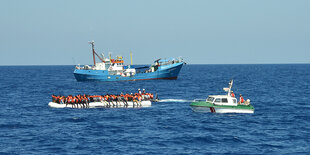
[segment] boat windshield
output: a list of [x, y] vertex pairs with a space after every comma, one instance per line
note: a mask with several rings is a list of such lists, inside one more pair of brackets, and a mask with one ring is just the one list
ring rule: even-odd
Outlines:
[[213, 102], [214, 98], [215, 97], [208, 97], [207, 100], [209, 102]]

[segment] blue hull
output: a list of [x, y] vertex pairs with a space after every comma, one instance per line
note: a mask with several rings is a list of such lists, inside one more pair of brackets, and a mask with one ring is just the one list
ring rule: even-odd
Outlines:
[[177, 63], [168, 65], [162, 66], [160, 66], [157, 71], [153, 72], [145, 73], [138, 73], [132, 76], [125, 77], [118, 75], [110, 75], [108, 71], [106, 70], [85, 70], [77, 69], [74, 71], [74, 75], [77, 81], [126, 81], [145, 80], [165, 79], [177, 79], [177, 77], [183, 65], [183, 63]]

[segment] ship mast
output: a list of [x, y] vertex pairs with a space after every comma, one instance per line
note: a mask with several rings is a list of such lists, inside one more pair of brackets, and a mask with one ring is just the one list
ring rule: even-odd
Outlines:
[[93, 55], [94, 67], [96, 65], [95, 54], [102, 62], [106, 62], [102, 59], [104, 58], [102, 58], [95, 52], [94, 47], [94, 40], [93, 40], [88, 43], [92, 45], [92, 49]]
[[131, 61], [131, 65], [133, 65], [132, 58], [132, 52], [130, 52]]
[[232, 79], [229, 83], [229, 88], [228, 95], [229, 97], [231, 93], [231, 89], [233, 84], [233, 80]]
[[96, 63], [95, 56], [94, 44], [94, 40], [93, 40], [88, 43], [92, 45], [93, 58], [94, 64], [94, 67]]

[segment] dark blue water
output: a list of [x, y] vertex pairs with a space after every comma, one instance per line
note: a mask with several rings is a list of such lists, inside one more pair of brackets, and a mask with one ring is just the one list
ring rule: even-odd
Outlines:
[[[224, 153], [233, 154], [310, 154], [310, 64], [291, 65], [187, 65], [182, 68], [178, 80], [167, 80], [126, 82], [76, 82], [72, 73], [75, 66], [16, 66], [0, 67], [0, 92], [1, 96], [0, 121], [0, 153], [17, 154], [183, 154], [220, 154]], [[47, 104], [51, 99], [52, 94], [64, 95], [85, 93], [90, 94], [99, 94], [129, 92], [135, 91], [139, 88], [144, 88], [150, 92], [157, 93], [164, 102], [154, 103], [150, 108], [128, 109], [57, 109], [49, 108]], [[224, 94], [222, 88], [227, 87], [230, 79], [234, 79], [233, 91], [237, 94], [242, 93], [245, 98], [250, 98], [255, 110], [255, 114], [228, 114], [196, 113], [192, 111], [189, 105], [191, 100], [198, 98], [204, 98], [211, 94]]]

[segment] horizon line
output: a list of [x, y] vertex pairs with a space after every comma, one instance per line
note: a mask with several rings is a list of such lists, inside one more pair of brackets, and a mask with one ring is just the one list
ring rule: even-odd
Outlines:
[[[240, 64], [228, 64], [230, 63], [224, 64], [201, 64], [197, 63], [199, 64], [191, 63], [192, 64], [186, 63], [186, 65], [287, 65], [294, 64], [292, 65], [297, 64], [295, 65], [302, 64], [310, 64], [310, 62], [306, 62], [308, 63], [250, 63], [246, 64], [248, 63]], [[32, 64], [28, 65], [0, 65], [0, 67], [11, 66], [76, 66], [78, 65], [70, 64], [56, 65], [48, 64], [44, 64], [40, 65], [36, 64]], [[136, 65], [151, 65], [149, 64], [133, 64]], [[129, 63], [128, 65], [130, 65]]]

